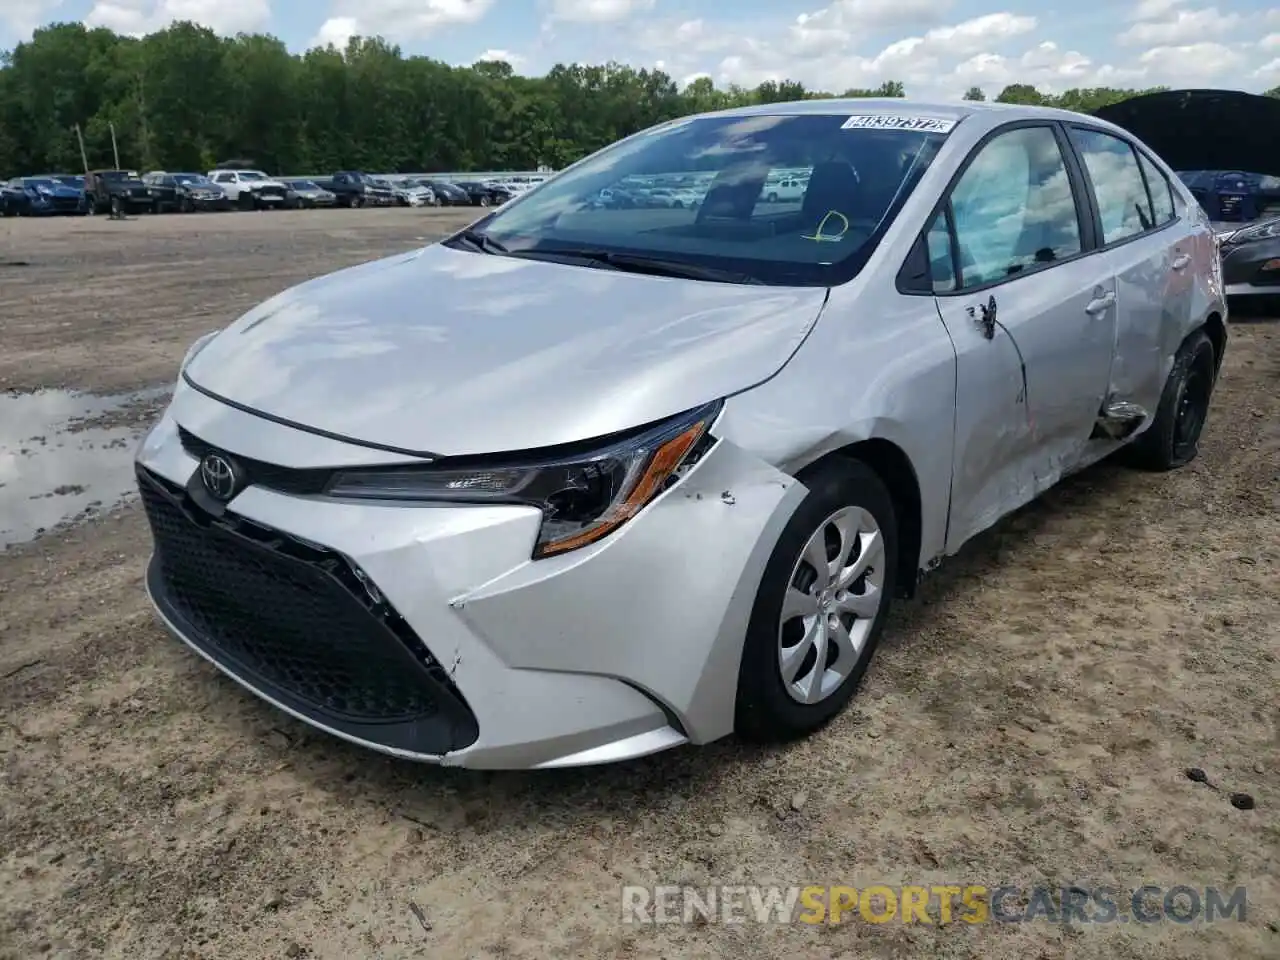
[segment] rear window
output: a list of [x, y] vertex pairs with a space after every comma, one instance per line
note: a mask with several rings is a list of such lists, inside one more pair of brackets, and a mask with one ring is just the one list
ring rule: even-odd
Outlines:
[[[941, 118], [899, 118], [812, 114], [709, 117], [677, 121], [614, 144], [505, 208], [481, 225], [484, 231], [513, 252], [553, 253], [584, 248], [681, 260], [742, 273], [762, 282], [822, 286], [844, 281], [864, 262], [886, 224], [923, 173], [955, 122]], [[782, 182], [800, 188], [785, 196], [770, 196]]]

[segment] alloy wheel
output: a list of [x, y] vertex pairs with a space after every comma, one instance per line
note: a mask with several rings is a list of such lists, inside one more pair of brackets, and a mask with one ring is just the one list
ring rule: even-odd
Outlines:
[[860, 661], [882, 600], [885, 577], [885, 543], [881, 530], [869, 511], [850, 505], [829, 515], [810, 536], [791, 573], [778, 628], [778, 665], [785, 688], [792, 699], [804, 704], [815, 704], [834, 694]]

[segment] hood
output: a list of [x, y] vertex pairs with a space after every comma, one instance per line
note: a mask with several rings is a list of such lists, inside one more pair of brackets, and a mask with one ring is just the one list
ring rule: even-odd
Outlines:
[[1144, 142], [1176, 171], [1237, 170], [1280, 177], [1280, 151], [1276, 145], [1275, 131], [1280, 128], [1280, 99], [1228, 90], [1180, 90], [1147, 94], [1101, 108], [1094, 115], [1122, 127]]
[[282, 189], [287, 189], [286, 185], [281, 181], [269, 178], [262, 180], [256, 180], [246, 181], [244, 185], [252, 189], [256, 189], [266, 187], [270, 187]]
[[811, 329], [825, 300], [826, 289], [736, 285], [639, 275], [460, 251], [437, 245], [352, 268], [293, 287], [249, 312], [208, 343], [187, 367], [186, 377], [203, 391], [277, 419], [397, 452], [452, 455], [524, 450], [599, 437], [678, 413], [765, 381], [784, 365]]

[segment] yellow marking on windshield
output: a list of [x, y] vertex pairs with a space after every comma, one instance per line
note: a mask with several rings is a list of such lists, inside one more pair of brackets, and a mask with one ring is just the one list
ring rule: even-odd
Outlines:
[[[824, 216], [818, 225], [814, 233], [810, 235], [802, 235], [802, 238], [816, 242], [839, 242], [848, 231], [850, 224], [848, 218], [838, 211], [830, 210]], [[833, 217], [842, 222], [837, 233], [830, 234], [824, 233], [825, 229]]]

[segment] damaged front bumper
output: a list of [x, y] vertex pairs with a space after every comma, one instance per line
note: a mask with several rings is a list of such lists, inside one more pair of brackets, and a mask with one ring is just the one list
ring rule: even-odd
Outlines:
[[731, 732], [742, 641], [762, 571], [777, 537], [805, 493], [800, 483], [722, 440], [687, 475], [615, 534], [589, 547], [556, 558], [529, 560], [541, 520], [537, 509], [518, 506], [398, 505], [333, 501], [250, 486], [230, 501], [222, 519], [206, 516], [186, 492], [199, 463], [179, 437], [179, 422], [209, 446], [250, 457], [286, 450], [295, 467], [351, 461], [372, 453], [271, 423], [179, 387], [172, 406], [138, 450], [139, 481], [156, 541], [147, 588], [169, 630], [245, 687], [301, 720], [351, 741], [398, 757], [478, 768], [538, 768], [602, 763], [641, 756], [683, 743], [712, 741]]

